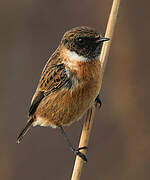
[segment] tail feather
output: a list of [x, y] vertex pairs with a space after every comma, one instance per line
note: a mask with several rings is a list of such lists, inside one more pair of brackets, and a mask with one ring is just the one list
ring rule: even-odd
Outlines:
[[34, 120], [31, 116], [31, 120], [30, 118], [25, 127], [26, 128], [23, 128], [18, 137], [16, 143], [18, 143], [19, 144], [23, 138], [24, 136], [28, 131], [31, 127], [34, 121]]

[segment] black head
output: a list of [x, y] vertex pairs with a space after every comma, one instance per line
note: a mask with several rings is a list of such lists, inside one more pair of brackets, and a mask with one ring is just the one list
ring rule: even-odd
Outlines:
[[82, 56], [89, 59], [93, 59], [99, 56], [102, 46], [103, 42], [109, 40], [108, 38], [105, 38], [98, 34], [94, 29], [87, 27], [77, 27], [70, 30], [65, 33], [62, 39], [62, 42], [65, 47], [71, 51], [77, 52], [76, 53], [80, 56]]

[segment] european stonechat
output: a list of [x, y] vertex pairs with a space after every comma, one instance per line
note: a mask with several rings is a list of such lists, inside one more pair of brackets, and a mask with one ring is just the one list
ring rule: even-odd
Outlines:
[[101, 102], [98, 96], [100, 90], [102, 78], [101, 77], [101, 64], [99, 59], [102, 46], [103, 42], [109, 40], [109, 39], [102, 36], [93, 29], [88, 27], [76, 27], [66, 32], [63, 37], [58, 47], [47, 62], [42, 72], [41, 77], [39, 81], [38, 86], [32, 99], [31, 104], [29, 111], [29, 119], [24, 129], [22, 130], [17, 139], [17, 143], [20, 143], [23, 137], [31, 126], [41, 125], [39, 126], [50, 126], [54, 128], [59, 128], [61, 132], [64, 136], [69, 146], [74, 153], [74, 154], [80, 156], [84, 161], [88, 161], [87, 160], [86, 156], [79, 151], [88, 147], [83, 147], [75, 149], [72, 145], [67, 136], [63, 128], [63, 127], [71, 124], [80, 118], [91, 106], [95, 101], [101, 105]]

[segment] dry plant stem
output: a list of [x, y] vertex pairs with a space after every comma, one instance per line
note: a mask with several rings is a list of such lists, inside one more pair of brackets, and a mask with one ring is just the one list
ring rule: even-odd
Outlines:
[[[82, 146], [84, 143], [84, 146], [88, 146], [88, 143], [90, 134], [92, 127], [95, 111], [95, 105], [93, 105], [92, 108], [90, 108], [87, 112], [86, 120], [83, 126], [82, 133], [81, 135], [79, 147], [84, 147]], [[75, 179], [79, 180], [81, 175], [83, 165], [85, 162], [78, 156], [76, 156], [76, 162], [78, 163], [75, 163], [74, 170], [72, 176], [72, 180], [77, 180]], [[83, 153], [86, 154], [86, 150], [82, 150]]]
[[[102, 78], [103, 76], [107, 62], [109, 51], [112, 39], [115, 26], [118, 13], [119, 6], [120, 4], [120, 0], [114, 0], [112, 6], [112, 7], [109, 18], [106, 30], [105, 37], [110, 38], [110, 40], [109, 42], [105, 42], [103, 46], [100, 58], [101, 63], [102, 67]], [[87, 115], [85, 123], [84, 123], [81, 136], [79, 146], [80, 147], [88, 146], [89, 137], [91, 132], [93, 121], [95, 113], [95, 105], [94, 105], [87, 111]], [[74, 167], [71, 180], [80, 180], [82, 170], [84, 162], [83, 161], [80, 157], [76, 156], [75, 164]], [[82, 152], [86, 153], [86, 150], [82, 150]]]
[[112, 7], [109, 18], [106, 30], [105, 37], [110, 38], [109, 42], [105, 42], [102, 48], [100, 59], [102, 68], [102, 78], [103, 76], [107, 62], [109, 53], [109, 50], [111, 45], [113, 34], [115, 27], [116, 22], [118, 14], [119, 7], [120, 3], [120, 0], [114, 0], [112, 6]]

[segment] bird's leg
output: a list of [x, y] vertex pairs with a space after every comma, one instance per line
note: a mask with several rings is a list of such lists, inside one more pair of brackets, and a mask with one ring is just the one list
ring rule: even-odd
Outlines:
[[74, 154], [80, 156], [86, 163], [87, 161], [87, 160], [86, 156], [82, 153], [79, 151], [83, 149], [87, 149], [87, 147], [86, 146], [78, 148], [74, 148], [71, 143], [68, 137], [63, 128], [64, 127], [59, 127], [61, 133], [66, 140], [69, 147]]
[[98, 104], [100, 109], [100, 106], [101, 108], [102, 103], [99, 97], [99, 95], [98, 95], [95, 100], [96, 106], [96, 108]]

